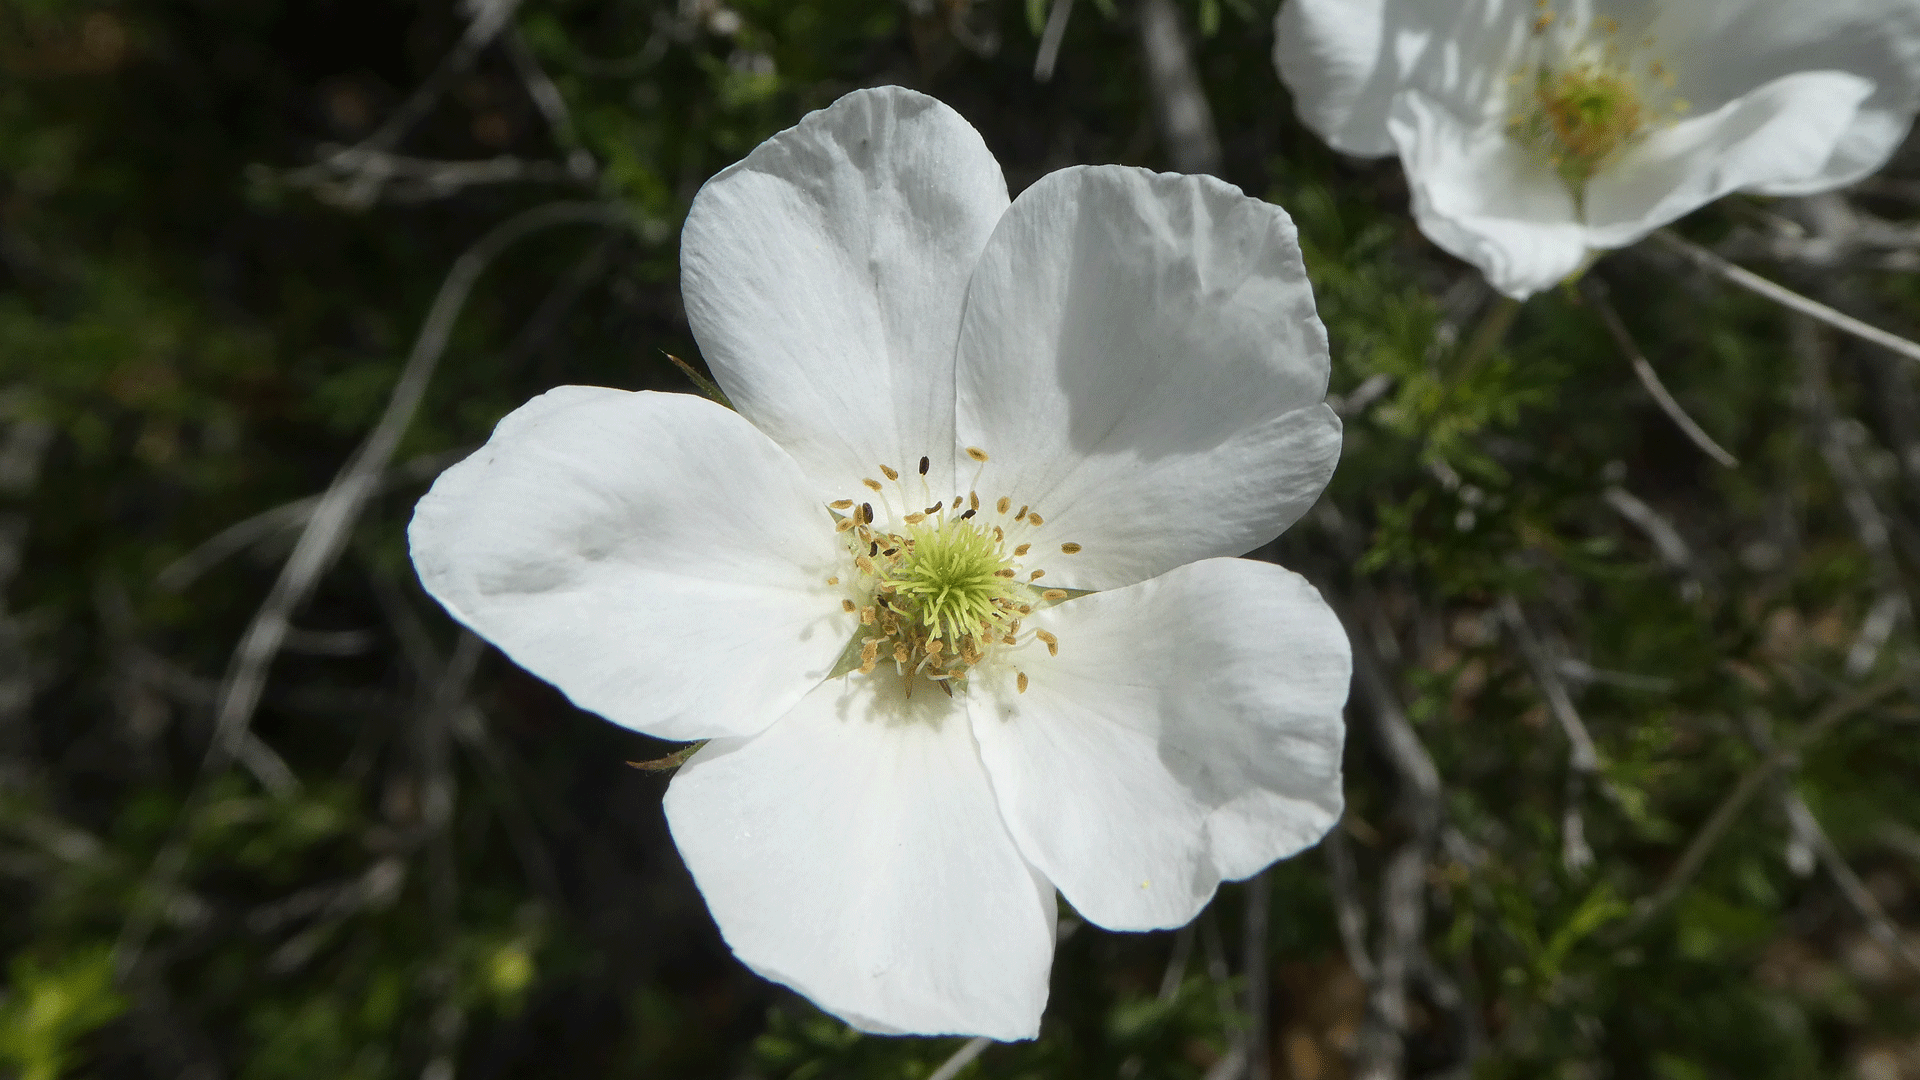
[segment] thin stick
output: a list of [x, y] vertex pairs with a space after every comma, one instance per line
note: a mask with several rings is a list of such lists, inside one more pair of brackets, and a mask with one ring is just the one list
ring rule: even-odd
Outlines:
[[1054, 0], [1039, 45], [1034, 68], [1034, 79], [1041, 83], [1049, 82], [1053, 74], [1068, 22], [1075, 0]]
[[1666, 229], [1662, 229], [1651, 235], [1702, 267], [1727, 281], [1799, 313], [1866, 341], [1880, 346], [1908, 360], [1920, 362], [1920, 345], [1840, 312], [1738, 266]]
[[1216, 174], [1221, 170], [1222, 150], [1213, 115], [1199, 78], [1182, 21], [1182, 10], [1171, 0], [1142, 0], [1137, 16], [1151, 99], [1169, 160], [1179, 172]]
[[[222, 774], [242, 750], [265, 685], [268, 668], [286, 639], [292, 612], [305, 600], [342, 550], [353, 525], [409, 425], [445, 349], [456, 320], [480, 275], [507, 247], [535, 231], [563, 223], [594, 222], [624, 226], [630, 221], [620, 209], [603, 203], [562, 202], [535, 207], [495, 227], [459, 257], [443, 281], [379, 421], [320, 498], [280, 574], [237, 646], [216, 705], [214, 734], [203, 757], [194, 786], [177, 815], [172, 834], [149, 869], [145, 897], [169, 892], [185, 865], [187, 828], [211, 789], [208, 781]], [[116, 944], [116, 969], [124, 980], [157, 923], [159, 912], [152, 902], [137, 903]]]
[[1666, 388], [1651, 365], [1644, 357], [1610, 300], [1605, 284], [1591, 274], [1583, 279], [1583, 290], [1621, 351], [1629, 361], [1642, 385], [1666, 415], [1699, 449], [1724, 467], [1738, 468], [1738, 459], [1714, 440], [1690, 417]]
[[[1920, 972], [1920, 949], [1906, 940], [1878, 900], [1846, 860], [1803, 798], [1791, 783], [1781, 782], [1780, 786], [1783, 805], [1794, 835], [1805, 838], [1839, 887], [1843, 897], [1867, 925], [1871, 934], [1884, 948], [1896, 954], [1916, 972]], [[1746, 725], [1749, 741], [1765, 754], [1774, 750], [1774, 742], [1766, 725], [1757, 718], [1750, 718]]]
[[991, 1045], [992, 1040], [983, 1035], [970, 1040], [962, 1046], [926, 1079], [929, 1080], [950, 1080], [982, 1054], [987, 1047]]
[[1244, 894], [1243, 943], [1243, 969], [1245, 1004], [1249, 1025], [1242, 1035], [1248, 1050], [1244, 1075], [1248, 1080], [1269, 1080], [1267, 1019], [1268, 1007], [1268, 973], [1267, 952], [1269, 911], [1271, 900], [1271, 883], [1265, 871], [1248, 880]]
[[1454, 354], [1450, 367], [1454, 373], [1469, 373], [1495, 350], [1508, 333], [1521, 307], [1521, 302], [1510, 297], [1502, 296], [1495, 300], [1482, 317], [1468, 343]]
[[1871, 684], [1829, 705], [1786, 745], [1767, 755], [1760, 763], [1748, 771], [1722, 801], [1656, 891], [1638, 903], [1634, 914], [1614, 936], [1619, 941], [1633, 936], [1676, 899], [1702, 867], [1708, 855], [1732, 825], [1745, 806], [1776, 772], [1790, 765], [1803, 750], [1844, 719], [1879, 702], [1902, 686], [1905, 676], [1897, 674]]

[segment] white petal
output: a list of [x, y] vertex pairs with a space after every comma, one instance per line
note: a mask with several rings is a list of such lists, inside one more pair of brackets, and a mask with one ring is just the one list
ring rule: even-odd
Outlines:
[[788, 455], [738, 415], [692, 396], [565, 386], [536, 398], [501, 420], [485, 447], [441, 475], [417, 506], [408, 531], [413, 562], [426, 589], [457, 618], [531, 672], [555, 684], [577, 705], [637, 731], [675, 740], [757, 732], [797, 701], [828, 672], [856, 627], [825, 578], [846, 572], [831, 520]]
[[1906, 139], [1914, 119], [1913, 110], [1871, 109], [1862, 108], [1855, 113], [1853, 120], [1836, 144], [1834, 152], [1819, 172], [1796, 181], [1776, 181], [1751, 185], [1749, 189], [1757, 193], [1778, 196], [1807, 195], [1849, 185], [1879, 170]]
[[1631, 244], [1656, 228], [1732, 191], [1798, 182], [1821, 174], [1834, 155], [1838, 138], [1848, 131], [1860, 103], [1872, 93], [1873, 85], [1858, 76], [1829, 71], [1800, 73], [1779, 78], [1709, 114], [1690, 118], [1652, 134], [1593, 177], [1586, 188], [1587, 214], [1594, 246], [1615, 247]]
[[1900, 144], [1920, 102], [1920, 6], [1906, 0], [1692, 0], [1664, 5], [1651, 27], [1660, 54], [1679, 80], [1676, 90], [1699, 110], [1710, 112], [1778, 78], [1802, 72], [1828, 71], [1852, 74], [1868, 80], [1874, 89], [1837, 139], [1832, 156], [1812, 175], [1756, 183], [1749, 189], [1776, 195], [1808, 194], [1848, 184], [1879, 168]]
[[1413, 212], [1422, 231], [1437, 245], [1479, 268], [1494, 288], [1517, 299], [1554, 286], [1581, 267], [1588, 253], [1587, 231], [1579, 222], [1573, 200], [1558, 174], [1507, 138], [1499, 123], [1470, 125], [1420, 92], [1408, 90], [1396, 99], [1389, 126], [1400, 152], [1412, 192]]
[[1196, 563], [1128, 588], [1081, 597], [1034, 615], [1029, 624], [1057, 634], [1058, 657], [1030, 644], [1005, 662], [1030, 678], [1023, 694], [1005, 670], [969, 690], [969, 712], [1001, 809], [1022, 851], [1086, 918], [1111, 929], [1136, 930], [1182, 925], [1204, 906], [1220, 880], [1242, 878], [1317, 841], [1341, 814], [1342, 709], [1348, 690], [1351, 651], [1340, 623], [1305, 579], [1270, 564], [1224, 558]]
[[692, 204], [682, 237], [682, 289], [688, 317], [705, 358], [736, 408], [799, 460], [824, 501], [855, 495], [860, 477], [877, 476], [879, 463], [903, 470], [923, 455], [933, 455], [937, 478], [951, 475], [953, 350], [967, 280], [979, 252], [1008, 202], [1003, 174], [976, 131], [952, 109], [929, 97], [894, 86], [851, 93], [769, 140], [704, 185]]
[[1275, 63], [1304, 121], [1339, 151], [1366, 156], [1382, 156], [1396, 151], [1388, 126], [1395, 97], [1404, 89], [1416, 89], [1463, 117], [1491, 116], [1505, 95], [1504, 81], [1535, 12], [1526, 0], [1419, 0], [1287, 0], [1276, 18]]
[[1018, 197], [981, 255], [961, 329], [957, 377], [960, 439], [993, 455], [977, 483], [986, 501], [1005, 495], [1042, 513], [1044, 526], [1031, 540], [1044, 551], [1066, 541], [1084, 545], [1085, 553], [1047, 565], [1052, 579], [1072, 588], [1109, 588], [1137, 581], [1197, 558], [1244, 553], [1272, 538], [1313, 505], [1338, 459], [1341, 425], [1323, 403], [1330, 360], [1291, 222], [1283, 211], [1215, 179], [1108, 166], [1070, 168], [1045, 176]]
[[664, 799], [672, 835], [727, 942], [742, 961], [769, 979], [789, 985], [858, 1028], [891, 1033], [978, 1034], [1004, 1040], [1034, 1037], [1047, 996], [1055, 911], [1053, 891], [1022, 859], [1004, 827], [962, 710], [924, 684], [914, 701], [901, 699], [898, 680], [855, 675], [823, 684], [767, 731], [751, 739], [710, 742], [678, 772]]
[[[1394, 151], [1384, 123], [1391, 100], [1399, 87], [1399, 71], [1386, 51], [1389, 0], [1286, 0], [1276, 17], [1273, 59], [1277, 70], [1294, 99], [1295, 106], [1303, 121], [1338, 151], [1363, 156], [1383, 156]], [[1400, 4], [1395, 14], [1421, 5]]]

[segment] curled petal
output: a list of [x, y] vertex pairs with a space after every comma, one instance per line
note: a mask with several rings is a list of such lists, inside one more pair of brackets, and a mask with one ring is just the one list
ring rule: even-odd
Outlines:
[[1779, 78], [1707, 114], [1690, 118], [1655, 133], [1625, 154], [1619, 162], [1595, 175], [1586, 188], [1587, 218], [1595, 247], [1625, 247], [1665, 224], [1732, 191], [1794, 184], [1822, 174], [1835, 154], [1839, 139], [1850, 130], [1860, 103], [1874, 92], [1871, 82], [1842, 72], [1803, 72]]
[[1554, 170], [1508, 138], [1497, 125], [1469, 126], [1420, 92], [1408, 90], [1397, 98], [1389, 127], [1400, 150], [1412, 192], [1414, 214], [1423, 233], [1448, 252], [1478, 267], [1495, 289], [1518, 299], [1551, 287], [1582, 267], [1588, 252], [1587, 229], [1580, 223], [1572, 196]]

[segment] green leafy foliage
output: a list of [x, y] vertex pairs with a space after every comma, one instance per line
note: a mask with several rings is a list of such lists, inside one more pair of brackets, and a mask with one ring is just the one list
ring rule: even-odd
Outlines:
[[[949, 0], [529, 0], [508, 35], [435, 82], [467, 24], [465, 5], [394, 0], [11, 0], [0, 5], [0, 568], [8, 576], [0, 624], [0, 1073], [28, 1078], [542, 1076], [926, 1079], [965, 1042], [861, 1035], [737, 964], [672, 850], [658, 807], [667, 776], [626, 767], [673, 751], [584, 714], [497, 655], [476, 651], [412, 580], [403, 528], [423, 485], [527, 397], [563, 382], [690, 391], [699, 358], [678, 299], [677, 229], [699, 184], [799, 117], [857, 86], [900, 81], [943, 97], [979, 127], [1016, 191], [1062, 164], [1115, 161], [1166, 169], [1132, 4], [1096, 0], [1073, 11], [1051, 83], [1031, 78], [1050, 3]], [[1041, 1038], [987, 1049], [957, 1076], [1204, 1078], [1259, 1036], [1272, 1078], [1339, 1080], [1365, 1049], [1394, 858], [1420, 842], [1419, 929], [1399, 1038], [1406, 1076], [1727, 1079], [1920, 1076], [1920, 980], [1882, 933], [1920, 928], [1920, 705], [1913, 696], [1914, 622], [1887, 605], [1920, 594], [1920, 388], [1910, 365], [1816, 333], [1649, 250], [1612, 254], [1591, 269], [1675, 397], [1741, 464], [1714, 466], [1652, 405], [1582, 290], [1557, 290], [1510, 309], [1417, 234], [1397, 165], [1341, 160], [1298, 124], [1270, 65], [1272, 0], [1182, 0], [1230, 180], [1291, 212], [1331, 342], [1346, 451], [1322, 504], [1268, 550], [1336, 601], [1433, 763], [1441, 785], [1429, 843], [1369, 699], [1350, 709], [1347, 810], [1334, 851], [1306, 853], [1267, 872], [1266, 936], [1248, 940], [1250, 888], [1232, 883], [1187, 933], [1113, 934], [1085, 925], [1061, 944]], [[423, 401], [335, 565], [299, 608], [236, 764], [202, 774], [224, 680], [312, 505], [382, 412], [447, 268], [479, 237], [520, 210], [558, 200], [606, 200], [637, 227], [557, 226], [510, 246], [481, 276]], [[533, 163], [521, 182], [430, 185], [314, 166], [373, 132], [422, 85], [440, 90], [389, 150], [413, 161]], [[1755, 267], [1898, 331], [1920, 327], [1920, 283], [1910, 274], [1783, 263]], [[1800, 205], [1736, 197], [1683, 223], [1688, 235], [1750, 256]], [[1695, 862], [1684, 861], [1729, 795], [1836, 703], [1879, 682], [1892, 686], [1766, 775]], [[1915, 162], [1906, 154], [1849, 205], [1909, 225]], [[1563, 704], [1592, 737], [1593, 769], [1575, 769]], [[1862, 542], [1862, 495], [1888, 527], [1884, 546]]]

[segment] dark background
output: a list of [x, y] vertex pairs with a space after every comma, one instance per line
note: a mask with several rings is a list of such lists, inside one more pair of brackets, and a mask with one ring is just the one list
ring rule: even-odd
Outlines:
[[[1715, 466], [1651, 402], [1593, 305], [1574, 288], [1535, 297], [1504, 336], [1477, 331], [1505, 313], [1478, 278], [1412, 229], [1398, 165], [1339, 160], [1298, 124], [1270, 64], [1272, 0], [1081, 0], [1047, 84], [1033, 77], [1045, 4], [984, 0], [527, 1], [501, 22], [442, 1], [0, 0], [0, 925], [0, 1075], [135, 1077], [927, 1077], [962, 1041], [859, 1037], [730, 958], [667, 837], [658, 804], [668, 776], [626, 766], [674, 750], [591, 717], [458, 630], [418, 588], [404, 553], [404, 522], [424, 485], [523, 399], [561, 382], [690, 390], [664, 353], [698, 359], [676, 293], [678, 222], [703, 179], [846, 89], [895, 82], [941, 96], [981, 129], [1016, 191], [1052, 168], [1089, 161], [1210, 169], [1295, 215], [1331, 337], [1348, 449], [1322, 506], [1261, 556], [1306, 572], [1349, 620], [1362, 673], [1350, 712], [1349, 815], [1331, 842], [1221, 896], [1188, 932], [1131, 936], [1082, 927], [1062, 945], [1041, 1040], [987, 1049], [964, 1077], [1920, 1078], [1920, 705], [1912, 611], [1920, 559], [1920, 425], [1914, 365], [1789, 318], [1651, 246], [1608, 257], [1592, 272], [1678, 400], [1741, 464]], [[1909, 151], [1854, 192], [1799, 201], [1733, 198], [1682, 223], [1687, 235], [1879, 325], [1910, 334], [1920, 313], [1920, 156]], [[415, 347], [436, 296], [457, 267], [482, 270], [441, 351]], [[1157, 108], [1196, 91], [1210, 104], [1213, 133], [1164, 129]], [[510, 220], [532, 231], [479, 261], [473, 245]], [[601, 207], [596, 218], [541, 224], [559, 202]], [[1198, 82], [1144, 58], [1173, 48]], [[341, 476], [375, 483], [365, 500], [341, 499]], [[425, 392], [407, 409], [408, 359]]]

